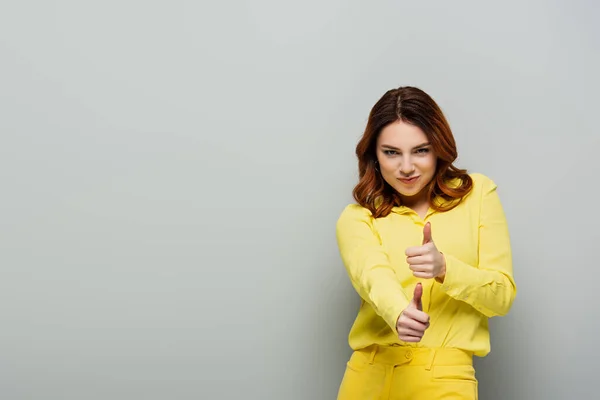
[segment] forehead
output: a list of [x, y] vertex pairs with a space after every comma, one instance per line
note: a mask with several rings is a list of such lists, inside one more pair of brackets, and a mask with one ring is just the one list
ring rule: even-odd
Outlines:
[[383, 128], [377, 140], [377, 146], [386, 145], [402, 149], [408, 149], [428, 142], [428, 139], [425, 133], [418, 127], [400, 120], [390, 124]]

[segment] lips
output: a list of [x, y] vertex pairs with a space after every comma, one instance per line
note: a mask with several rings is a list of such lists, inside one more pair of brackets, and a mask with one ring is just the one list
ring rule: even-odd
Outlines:
[[417, 177], [407, 178], [398, 178], [398, 180], [405, 184], [412, 184], [416, 182], [419, 178], [419, 176], [415, 176]]

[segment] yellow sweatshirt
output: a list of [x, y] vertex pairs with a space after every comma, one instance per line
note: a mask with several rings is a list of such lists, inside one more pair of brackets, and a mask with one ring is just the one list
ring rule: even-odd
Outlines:
[[[340, 254], [352, 284], [362, 299], [358, 314], [349, 334], [349, 346], [355, 350], [374, 344], [422, 347], [453, 347], [471, 351], [478, 356], [486, 356], [490, 350], [488, 317], [507, 315], [516, 295], [516, 287], [513, 275], [511, 247], [506, 219], [494, 182], [483, 174], [473, 173], [472, 177], [474, 182], [473, 190], [458, 206], [448, 212], [436, 212], [430, 208], [424, 219], [411, 209], [403, 206], [397, 207], [386, 217], [374, 219], [370, 211], [357, 204], [350, 204], [342, 212], [337, 222], [336, 231]], [[430, 222], [433, 242], [446, 259], [446, 274], [443, 284], [433, 279], [422, 279], [414, 277], [406, 261], [405, 248], [422, 245], [424, 224]], [[419, 343], [407, 343], [399, 340], [395, 327], [400, 312], [409, 305], [417, 281], [423, 284], [422, 308], [430, 317], [430, 325]]]

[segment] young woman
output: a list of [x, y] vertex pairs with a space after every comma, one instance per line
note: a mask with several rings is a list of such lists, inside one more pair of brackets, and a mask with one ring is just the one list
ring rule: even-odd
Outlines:
[[516, 293], [508, 228], [495, 183], [485, 175], [467, 172], [454, 166], [457, 150], [452, 132], [440, 108], [428, 94], [414, 87], [402, 87], [385, 93], [371, 110], [364, 134], [356, 148], [360, 180], [353, 192], [356, 203], [348, 205], [340, 215], [336, 228], [339, 251], [353, 286], [363, 300], [349, 336], [349, 345], [354, 351], [348, 363], [338, 394], [338, 400], [388, 399], [393, 400], [478, 399], [478, 384], [473, 366], [473, 356], [486, 356], [490, 350], [488, 318], [507, 314], [513, 303]]

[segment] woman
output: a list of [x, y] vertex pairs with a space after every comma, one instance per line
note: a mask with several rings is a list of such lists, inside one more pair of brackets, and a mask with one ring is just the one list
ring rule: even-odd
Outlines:
[[428, 94], [413, 86], [387, 91], [373, 107], [363, 136], [356, 148], [359, 164], [359, 182], [353, 192], [357, 204], [348, 205], [340, 215], [336, 228], [339, 250], [351, 282], [363, 301], [349, 335], [349, 345], [354, 351], [348, 363], [338, 394], [338, 400], [385, 399], [403, 400], [458, 399], [478, 399], [478, 391], [472, 356], [486, 356], [490, 350], [488, 318], [508, 314], [516, 294], [509, 237], [505, 216], [493, 181], [482, 174], [470, 173], [451, 164], [457, 159], [456, 144], [450, 128], [440, 108]]

